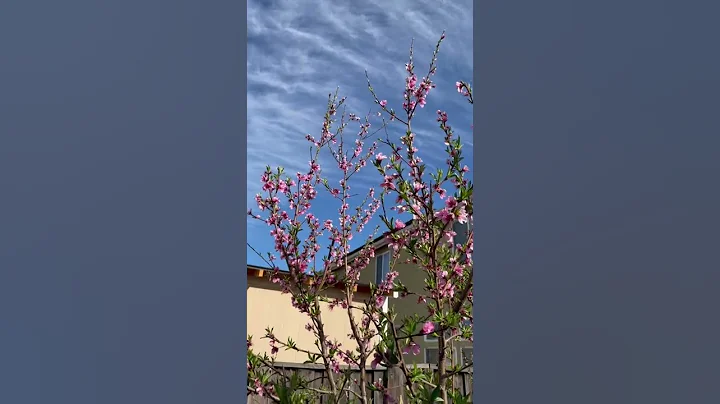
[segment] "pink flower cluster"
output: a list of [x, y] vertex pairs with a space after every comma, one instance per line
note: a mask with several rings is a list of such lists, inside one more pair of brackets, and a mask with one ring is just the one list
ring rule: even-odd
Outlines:
[[468, 215], [465, 207], [467, 203], [465, 201], [459, 202], [453, 197], [448, 197], [445, 202], [445, 208], [442, 209], [434, 213], [434, 217], [441, 221], [444, 224], [450, 224], [456, 221], [459, 223], [464, 224], [468, 222]]

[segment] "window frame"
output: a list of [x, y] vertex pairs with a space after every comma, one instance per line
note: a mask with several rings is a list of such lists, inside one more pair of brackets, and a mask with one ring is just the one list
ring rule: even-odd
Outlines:
[[[382, 253], [375, 256], [375, 279], [376, 285], [379, 284], [386, 279], [387, 274], [390, 272], [390, 253], [391, 252], [387, 251]], [[383, 268], [381, 268], [381, 258], [385, 258], [382, 260], [387, 269], [387, 273], [383, 273], [382, 272]]]

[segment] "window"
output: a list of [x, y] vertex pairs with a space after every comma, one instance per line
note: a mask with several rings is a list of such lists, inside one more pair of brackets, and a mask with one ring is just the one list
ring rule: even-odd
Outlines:
[[473, 348], [469, 347], [465, 347], [460, 350], [460, 362], [463, 366], [467, 364], [472, 363], [473, 359]]
[[[429, 364], [437, 364], [439, 359], [439, 348], [425, 348], [424, 353], [424, 363]], [[450, 364], [451, 362], [451, 355], [447, 354], [445, 358], [445, 363]]]
[[459, 244], [463, 245], [467, 242], [468, 238], [468, 234], [470, 229], [470, 225], [469, 222], [462, 224], [458, 222], [453, 222], [453, 231], [457, 234], [454, 236], [453, 243], [455, 245]]
[[433, 364], [437, 364], [439, 359], [439, 350], [436, 348], [427, 348], [425, 349], [425, 353], [424, 362], [426, 363]]
[[387, 276], [390, 271], [390, 254], [387, 252], [376, 256], [376, 270], [375, 283], [379, 284], [385, 280]]

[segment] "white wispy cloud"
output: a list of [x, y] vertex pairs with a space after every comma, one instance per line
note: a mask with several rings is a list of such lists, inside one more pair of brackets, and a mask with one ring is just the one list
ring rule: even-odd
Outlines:
[[[375, 107], [365, 81], [366, 69], [380, 98], [386, 99], [396, 110], [400, 110], [409, 45], [414, 37], [417, 73], [425, 72], [435, 45], [442, 31], [446, 31], [447, 38], [441, 49], [438, 72], [434, 79], [438, 87], [429, 95], [428, 104], [416, 121], [416, 131], [423, 159], [431, 165], [440, 164], [444, 161], [442, 138], [435, 121], [435, 110], [441, 108], [448, 111], [453, 127], [466, 141], [468, 162], [471, 157], [471, 107], [456, 92], [454, 83], [459, 80], [472, 80], [472, 0], [449, 1], [373, 0], [364, 2], [320, 0], [248, 0], [248, 108], [247, 149], [248, 172], [248, 190], [250, 197], [259, 191], [259, 178], [266, 165], [285, 167], [288, 172], [306, 171], [309, 158], [309, 145], [304, 138], [305, 134], [319, 135], [328, 95], [340, 86], [340, 95], [348, 97], [347, 104], [349, 111], [362, 116]], [[361, 184], [378, 184], [377, 173], [371, 168], [365, 172], [371, 176], [358, 179]]]

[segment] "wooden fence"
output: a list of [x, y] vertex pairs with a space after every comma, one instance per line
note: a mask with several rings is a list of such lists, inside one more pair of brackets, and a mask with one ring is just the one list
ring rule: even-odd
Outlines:
[[[385, 404], [389, 402], [399, 403], [407, 403], [404, 392], [405, 377], [399, 368], [387, 369], [378, 366], [376, 369], [367, 369], [366, 373], [373, 381], [382, 380], [392, 400], [386, 400], [380, 392], [372, 392], [372, 404]], [[306, 380], [315, 380], [310, 387], [317, 388], [326, 387], [324, 380], [324, 370], [321, 364], [276, 363], [276, 367], [287, 375], [297, 372], [301, 376]], [[473, 374], [472, 369], [468, 370], [453, 376], [453, 382], [456, 388], [463, 392], [465, 396], [472, 397], [472, 378]], [[253, 404], [271, 404], [272, 400], [254, 395], [248, 396], [248, 403]], [[435, 368], [435, 365], [419, 364], [418, 368]], [[326, 400], [322, 399], [317, 403], [311, 404], [325, 404]], [[359, 386], [354, 386], [353, 390], [359, 393]], [[349, 401], [345, 398], [341, 403], [345, 404]], [[354, 372], [359, 373], [359, 369], [355, 369]]]

